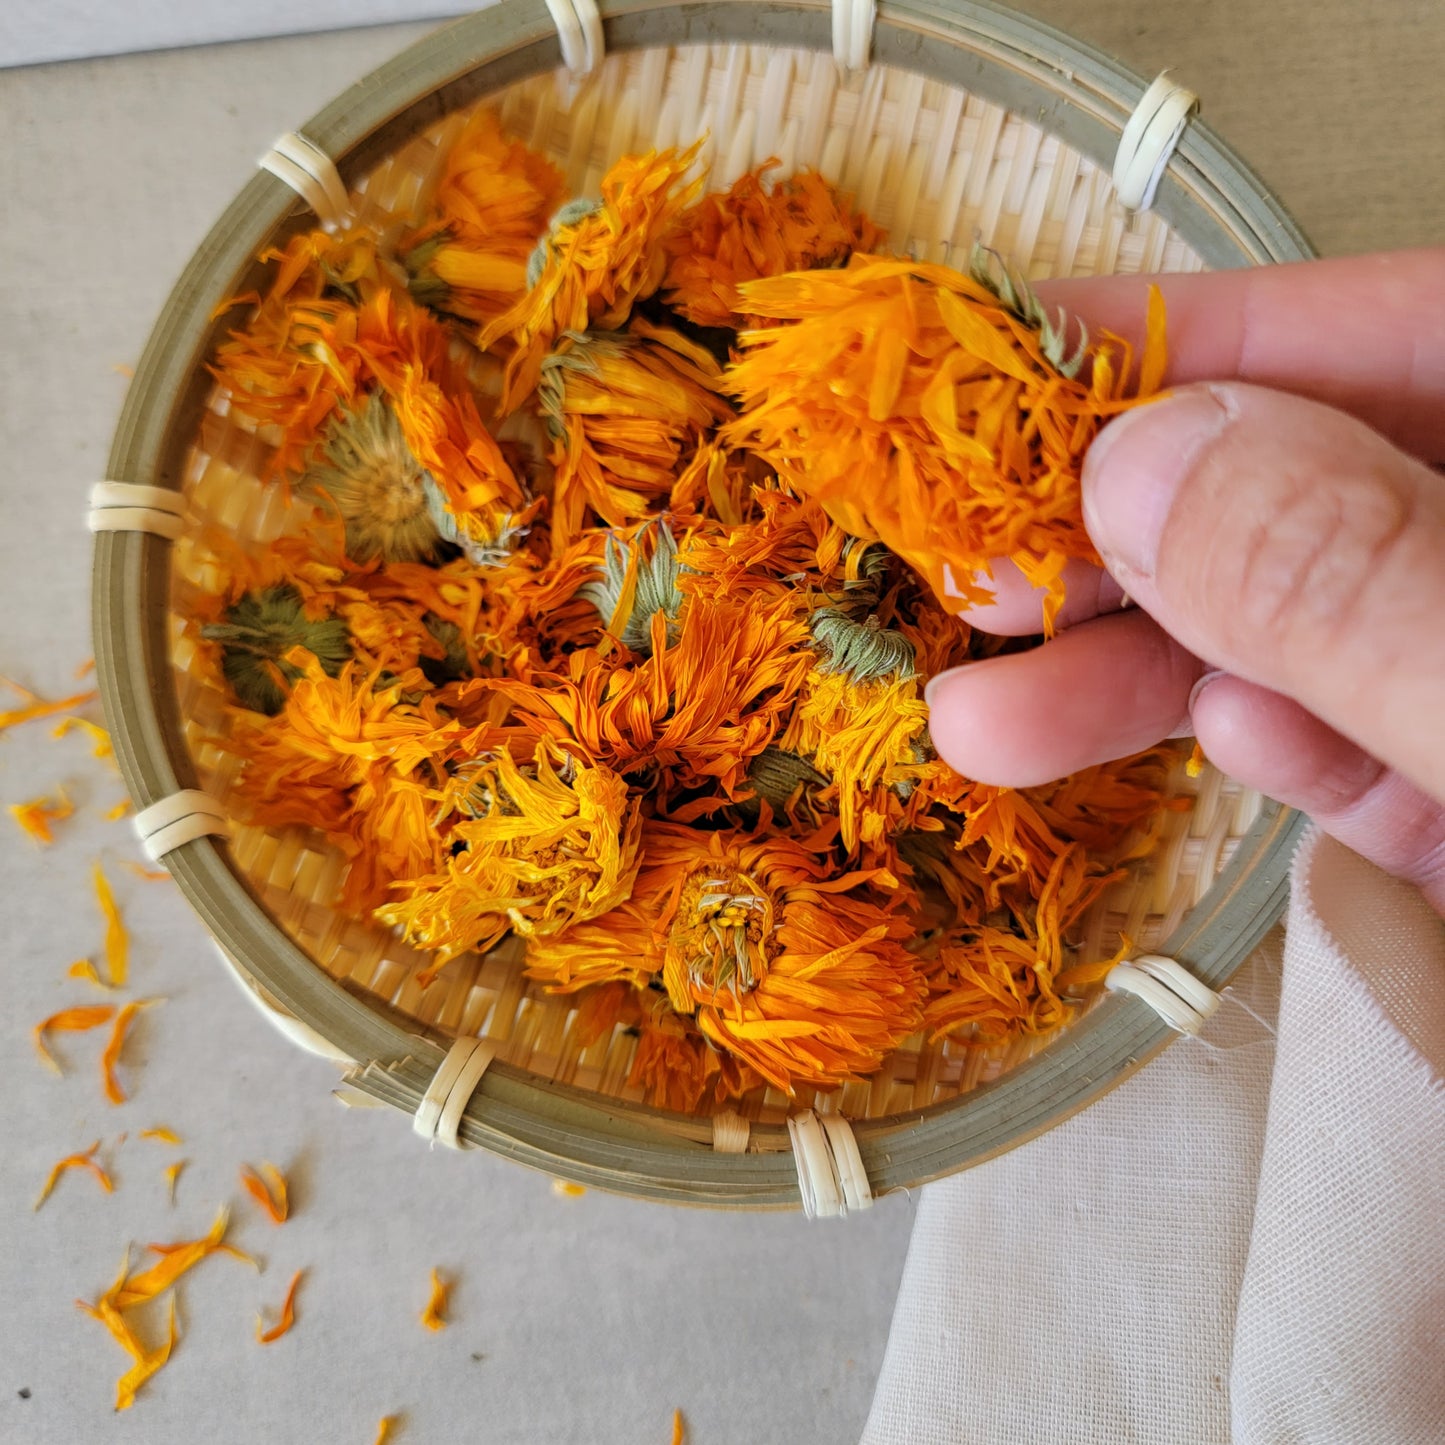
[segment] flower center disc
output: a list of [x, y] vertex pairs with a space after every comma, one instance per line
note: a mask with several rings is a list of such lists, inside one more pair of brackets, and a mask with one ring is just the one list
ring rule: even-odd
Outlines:
[[772, 899], [753, 879], [742, 873], [702, 870], [693, 874], [683, 888], [668, 939], [665, 980], [672, 1003], [679, 1012], [693, 1013], [700, 1004], [714, 1002], [721, 994], [731, 994], [735, 1001], [756, 987], [767, 972], [767, 944], [774, 927]]

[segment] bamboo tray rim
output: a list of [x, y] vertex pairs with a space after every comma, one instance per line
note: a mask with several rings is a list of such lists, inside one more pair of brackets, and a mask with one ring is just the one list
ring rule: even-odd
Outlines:
[[[485, 1074], [461, 1122], [463, 1140], [583, 1185], [671, 1202], [756, 1208], [798, 1206], [798, 1184], [785, 1125], [753, 1124], [747, 1154], [719, 1154], [711, 1148], [711, 1122], [610, 1099], [497, 1062]], [[1119, 1083], [1177, 1036], [1138, 999], [1111, 995], [1031, 1060], [954, 1101], [854, 1122], [859, 1148], [875, 1193], [912, 1186], [983, 1161], [1046, 1130]], [[1012, 109], [1104, 165], [1145, 85], [1116, 62], [1045, 25], [979, 0], [896, 0], [879, 6], [873, 61], [927, 75]], [[201, 363], [227, 322], [214, 308], [255, 281], [259, 248], [306, 221], [294, 194], [268, 173], [257, 173], [218, 220], [177, 282], [152, 332], [121, 411], [106, 478], [181, 490], [185, 453], [210, 384]], [[505, 0], [427, 36], [343, 93], [302, 127], [352, 181], [404, 135], [511, 82], [561, 66], [560, 48], [545, 0]], [[413, 1112], [445, 1053], [434, 1040], [400, 1026], [318, 967], [274, 921], [210, 839], [199, 839], [170, 854], [166, 860], [185, 897], [244, 976], [358, 1062], [381, 1064], [366, 1091]], [[97, 678], [121, 773], [139, 809], [196, 782], [169, 679], [167, 543], [144, 533], [110, 532], [96, 535], [92, 602]], [[1313, 252], [1287, 213], [1208, 127], [1195, 121], [1185, 133], [1154, 207], [1214, 267], [1307, 258]], [[1221, 989], [1283, 910], [1291, 854], [1306, 820], [1268, 802], [1229, 865], [1161, 949]], [[818, 0], [712, 0], [706, 5], [659, 0], [599, 0], [609, 51], [732, 41], [827, 51], [831, 44], [831, 8]]]

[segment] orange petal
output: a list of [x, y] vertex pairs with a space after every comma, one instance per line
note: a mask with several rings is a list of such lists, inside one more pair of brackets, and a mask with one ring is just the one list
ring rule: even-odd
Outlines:
[[54, 841], [49, 824], [70, 817], [75, 810], [62, 788], [55, 799], [40, 797], [26, 803], [10, 805], [9, 810], [19, 826], [34, 840], [45, 847]]
[[[148, 1247], [160, 1257], [158, 1262], [136, 1274], [123, 1276], [107, 1295], [118, 1310], [125, 1310], [155, 1298], [209, 1254], [221, 1252], [238, 1253], [224, 1243], [224, 1236], [228, 1223], [228, 1212], [222, 1207], [208, 1233], [201, 1238]], [[241, 1256], [251, 1262], [248, 1256]]]
[[87, 981], [103, 989], [109, 987], [99, 974], [94, 964], [88, 959], [81, 959], [72, 963], [67, 971], [67, 977]]
[[77, 1168], [86, 1169], [94, 1175], [106, 1194], [111, 1194], [114, 1189], [113, 1182], [105, 1170], [93, 1157], [101, 1144], [98, 1139], [85, 1151], [67, 1156], [52, 1166], [42, 1189], [33, 1206], [33, 1210], [38, 1210], [51, 1193], [62, 1173], [68, 1170]]
[[109, 1021], [116, 1012], [112, 1005], [96, 1005], [66, 1009], [50, 1016], [33, 1027], [32, 1034], [34, 1044], [43, 1061], [57, 1073], [61, 1072], [60, 1066], [46, 1047], [46, 1035], [51, 1032], [82, 1031], [93, 1029]]
[[[94, 701], [98, 695], [95, 691], [89, 691], [68, 698], [50, 702], [35, 700], [18, 709], [0, 711], [0, 731], [22, 723], [68, 711]], [[14, 684], [18, 691], [27, 692]]]
[[263, 1330], [263, 1320], [261, 1316], [257, 1316], [256, 1336], [258, 1343], [269, 1344], [280, 1338], [289, 1331], [294, 1322], [294, 1299], [298, 1285], [304, 1271], [298, 1269], [292, 1277], [283, 1302], [278, 1323], [269, 1330]]
[[136, 1014], [150, 1005], [162, 1001], [158, 999], [145, 999], [127, 1002], [116, 1016], [110, 1037], [102, 1054], [101, 1063], [103, 1087], [107, 1099], [113, 1104], [120, 1104], [126, 1101], [127, 1096], [118, 1083], [114, 1071], [119, 1059], [127, 1034]]
[[240, 1174], [241, 1182], [246, 1191], [274, 1223], [279, 1225], [285, 1222], [289, 1213], [288, 1191], [285, 1178], [273, 1164], [262, 1162], [259, 1173], [248, 1165], [242, 1167]]
[[137, 1390], [166, 1364], [177, 1338], [175, 1315], [175, 1300], [173, 1294], [169, 1300], [167, 1338], [164, 1343], [155, 1350], [144, 1353], [117, 1383], [116, 1411], [126, 1409], [134, 1404]]

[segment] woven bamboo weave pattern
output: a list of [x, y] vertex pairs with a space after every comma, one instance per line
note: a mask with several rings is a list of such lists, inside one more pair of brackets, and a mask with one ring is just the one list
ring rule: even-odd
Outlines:
[[[561, 72], [515, 84], [489, 100], [509, 130], [561, 166], [571, 195], [589, 194], [610, 162], [624, 154], [707, 137], [702, 158], [714, 187], [773, 157], [785, 173], [812, 165], [846, 189], [889, 233], [891, 246], [921, 259], [959, 264], [979, 237], [1030, 277], [1201, 269], [1199, 257], [1155, 215], [1127, 215], [1113, 198], [1106, 170], [1019, 116], [931, 79], [883, 66], [843, 79], [827, 54], [740, 45], [658, 48], [610, 56], [595, 76], [579, 85]], [[333, 907], [346, 860], [318, 836], [299, 829], [236, 828], [230, 857], [285, 929], [328, 973], [439, 1035], [477, 1034], [497, 1045], [497, 1058], [543, 1077], [611, 1097], [641, 1099], [626, 1083], [635, 1041], [623, 1031], [580, 1048], [568, 1000], [548, 997], [521, 977], [519, 951], [506, 943], [487, 957], [463, 956], [425, 991], [413, 979], [421, 958], [383, 930], [346, 920]], [[1259, 813], [1260, 799], [1209, 770], [1192, 782], [1179, 769], [1179, 786], [1196, 794], [1191, 811], [1171, 814], [1161, 846], [1134, 877], [1113, 889], [1087, 920], [1081, 952], [1092, 959], [1113, 952], [1121, 930], [1143, 948], [1156, 947], [1209, 887]], [[303, 524], [310, 508], [259, 479], [271, 450], [266, 440], [229, 413], [224, 393], [213, 395], [190, 454], [185, 492], [199, 526], [256, 549]], [[867, 1119], [947, 1101], [1006, 1071], [1039, 1047], [1037, 1040], [990, 1051], [911, 1039], [875, 1078], [814, 1099], [759, 1092], [737, 1106], [744, 1118], [776, 1122], [792, 1108], [811, 1106]], [[172, 581], [173, 664], [181, 716], [202, 784], [215, 797], [226, 798], [237, 765], [211, 741], [226, 727], [225, 697], [199, 662], [184, 621], [216, 586], [193, 536], [175, 545]], [[414, 137], [358, 182], [353, 195], [357, 221], [383, 232], [423, 202], [465, 114], [454, 114]]]

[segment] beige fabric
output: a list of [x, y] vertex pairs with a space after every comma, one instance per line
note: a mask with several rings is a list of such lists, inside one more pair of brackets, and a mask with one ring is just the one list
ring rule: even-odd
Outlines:
[[1445, 1031], [1445, 928], [1416, 895], [1328, 840], [1312, 840], [1300, 851], [1280, 984], [1280, 936], [1262, 946], [1230, 992], [1268, 1019], [1278, 999], [1278, 1045], [1242, 1007], [1226, 1002], [1200, 1041], [1185, 1040], [1088, 1111], [1027, 1147], [924, 1192], [865, 1445], [1196, 1445], [1436, 1445], [1445, 1440]]

